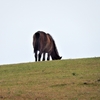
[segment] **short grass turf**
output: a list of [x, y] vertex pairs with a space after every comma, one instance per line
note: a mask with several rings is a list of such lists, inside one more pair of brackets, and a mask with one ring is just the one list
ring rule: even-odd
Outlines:
[[41, 62], [25, 63], [20, 64], [2, 65], [0, 67], [0, 100], [100, 100], [100, 59], [99, 57], [98, 58], [94, 58], [74, 59], [65, 60], [49, 61]]

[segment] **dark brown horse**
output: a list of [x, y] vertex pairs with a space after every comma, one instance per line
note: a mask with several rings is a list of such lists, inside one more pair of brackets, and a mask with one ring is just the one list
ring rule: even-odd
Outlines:
[[[43, 55], [43, 62], [45, 59], [45, 55], [47, 52], [47, 60], [50, 60], [50, 55], [52, 59], [55, 60], [61, 59], [63, 57], [60, 57], [58, 51], [54, 40], [50, 34], [46, 34], [45, 32], [41, 31], [37, 31], [33, 36], [33, 45], [35, 56], [35, 61], [38, 61], [36, 60], [40, 61], [42, 53]], [[39, 51], [38, 58], [37, 56], [37, 52]]]

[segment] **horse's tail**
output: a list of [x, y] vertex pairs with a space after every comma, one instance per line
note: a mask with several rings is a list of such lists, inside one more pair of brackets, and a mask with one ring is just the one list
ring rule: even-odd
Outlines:
[[38, 51], [39, 47], [39, 39], [40, 35], [39, 31], [35, 33], [33, 37], [33, 42], [34, 52]]

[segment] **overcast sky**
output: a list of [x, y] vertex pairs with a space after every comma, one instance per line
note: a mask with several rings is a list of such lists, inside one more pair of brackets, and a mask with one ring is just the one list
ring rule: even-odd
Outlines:
[[35, 32], [39, 30], [44, 31], [51, 34], [53, 37], [56, 43], [59, 53], [63, 58], [62, 59], [78, 58], [95, 57], [100, 57], [100, 0], [0, 0], [0, 64], [8, 64], [17, 63], [30, 62], [35, 61], [33, 52], [32, 41], [32, 37]]

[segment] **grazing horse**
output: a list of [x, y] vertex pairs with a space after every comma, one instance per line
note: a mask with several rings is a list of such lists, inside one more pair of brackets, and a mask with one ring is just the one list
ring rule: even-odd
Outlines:
[[[47, 60], [50, 60], [50, 55], [52, 59], [53, 60], [57, 60], [62, 58], [61, 56], [60, 58], [58, 51], [54, 40], [51, 35], [46, 33], [42, 31], [37, 31], [33, 36], [33, 45], [35, 56], [35, 61], [40, 61], [42, 53], [43, 55], [43, 61], [45, 61], [45, 55], [47, 52]], [[38, 58], [37, 55], [37, 51], [39, 51]]]

